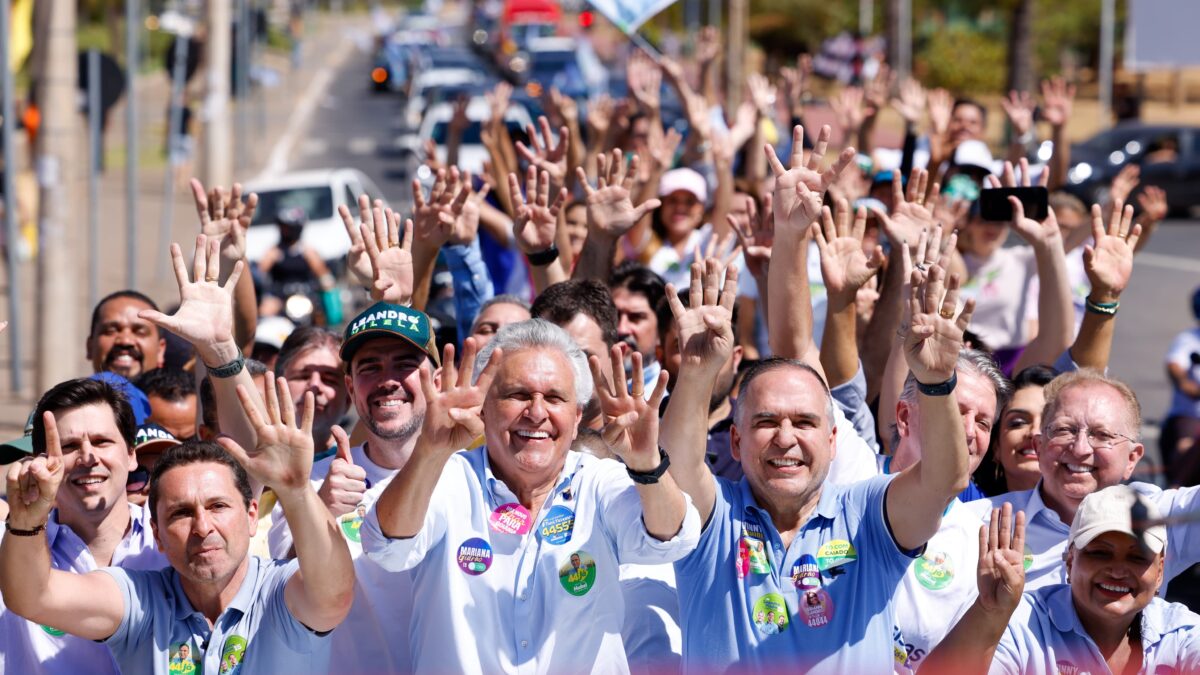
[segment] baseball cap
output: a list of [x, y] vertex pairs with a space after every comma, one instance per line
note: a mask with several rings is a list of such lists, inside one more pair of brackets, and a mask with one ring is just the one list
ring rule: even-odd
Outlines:
[[1156, 520], [1161, 517], [1156, 506], [1142, 495], [1125, 485], [1115, 485], [1087, 495], [1078, 508], [1070, 529], [1067, 545], [1082, 548], [1102, 534], [1109, 532], [1121, 532], [1140, 539], [1153, 553], [1158, 554], [1164, 550], [1166, 542], [1166, 530], [1164, 525], [1156, 525], [1135, 531], [1134, 520]]
[[670, 170], [661, 176], [658, 195], [662, 197], [678, 191], [685, 191], [691, 193], [702, 203], [707, 201], [707, 183], [704, 177], [695, 170], [686, 167]]
[[36, 410], [29, 414], [21, 437], [0, 443], [0, 465], [15, 462], [33, 454], [32, 435]]
[[351, 361], [355, 352], [369, 340], [379, 337], [392, 337], [404, 340], [429, 356], [440, 367], [440, 360], [429, 317], [421, 311], [406, 307], [383, 302], [378, 302], [359, 314], [347, 325], [340, 353], [341, 358], [347, 365]]
[[978, 140], [968, 140], [961, 143], [957, 146], [953, 158], [953, 165], [963, 167], [974, 167], [991, 174], [994, 163], [994, 159], [990, 150], [985, 142]]
[[101, 371], [90, 376], [90, 378], [103, 381], [123, 393], [131, 406], [135, 417], [135, 422], [140, 425], [144, 423], [151, 412], [149, 400], [144, 392], [122, 376], [108, 371]]
[[134, 447], [135, 453], [162, 451], [171, 446], [182, 444], [179, 440], [164, 428], [156, 424], [148, 422], [138, 427], [135, 437]]
[[255, 335], [255, 342], [264, 344], [277, 350], [281, 349], [288, 336], [295, 330], [295, 324], [286, 318], [279, 316], [261, 318], [257, 325]]

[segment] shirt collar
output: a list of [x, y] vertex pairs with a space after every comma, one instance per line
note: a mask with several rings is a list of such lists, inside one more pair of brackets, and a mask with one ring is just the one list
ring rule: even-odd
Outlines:
[[[248, 566], [240, 587], [234, 597], [221, 613], [223, 615], [230, 610], [236, 610], [243, 615], [249, 611], [256, 596], [257, 579], [260, 573], [261, 562], [258, 557], [247, 553], [246, 560]], [[200, 613], [190, 603], [182, 586], [178, 571], [172, 568], [167, 568], [175, 591], [174, 612], [175, 621], [183, 621], [192, 615]]]
[[1074, 632], [1090, 640], [1090, 636], [1081, 624], [1075, 609], [1070, 585], [1064, 584], [1052, 588], [1045, 597], [1048, 607], [1049, 616], [1056, 629], [1063, 633]]
[[[754, 514], [761, 522], [774, 524], [769, 513], [758, 504], [747, 478], [743, 477], [737, 485], [740, 492], [745, 514]], [[835, 519], [838, 515], [836, 496], [836, 488], [828, 485], [822, 487], [817, 506], [809, 520], [817, 516], [827, 519]]]
[[[145, 507], [130, 503], [129, 505], [130, 525], [128, 531], [122, 538], [123, 542], [142, 537], [149, 526], [149, 510]], [[86, 544], [70, 526], [62, 523], [58, 520], [58, 512], [56, 507], [51, 512], [46, 525], [47, 541], [48, 548], [53, 550], [57, 540], [64, 530], [71, 532], [86, 549]]]
[[[490, 463], [490, 457], [486, 446], [482, 446], [478, 451], [482, 457], [481, 472], [481, 481], [485, 489], [497, 506], [517, 500], [515, 494], [502, 480], [495, 476]], [[578, 470], [588, 463], [589, 456], [569, 449], [555, 486], [551, 491], [551, 495], [564, 489], [571, 481]]]
[[1064, 524], [1058, 514], [1044, 502], [1042, 495], [1043, 481], [1041, 479], [1032, 490], [1025, 507], [1027, 522], [1031, 522], [1036, 516], [1041, 515], [1051, 527], [1064, 533], [1069, 532], [1070, 527], [1069, 523]]

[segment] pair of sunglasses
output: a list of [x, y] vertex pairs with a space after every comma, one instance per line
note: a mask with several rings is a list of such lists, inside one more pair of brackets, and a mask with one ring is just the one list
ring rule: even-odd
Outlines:
[[144, 489], [149, 482], [150, 478], [150, 470], [140, 465], [133, 471], [128, 474], [126, 489], [127, 493], [136, 493]]

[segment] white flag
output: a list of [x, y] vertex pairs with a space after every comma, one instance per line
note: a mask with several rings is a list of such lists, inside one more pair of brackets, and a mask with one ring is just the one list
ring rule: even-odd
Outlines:
[[640, 26], [667, 7], [673, 4], [677, 0], [589, 0], [590, 4], [626, 34], [631, 34], [637, 31]]

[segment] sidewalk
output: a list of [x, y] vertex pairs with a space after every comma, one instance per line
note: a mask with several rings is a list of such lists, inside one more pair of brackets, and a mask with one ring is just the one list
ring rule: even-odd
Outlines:
[[[275, 70], [280, 76], [276, 87], [252, 91], [246, 101], [233, 104], [230, 123], [234, 141], [235, 180], [244, 181], [263, 172], [273, 153], [286, 159], [288, 145], [280, 139], [302, 137], [307, 114], [320, 102], [339, 65], [368, 34], [369, 18], [366, 14], [312, 14], [307, 21], [300, 68], [292, 70], [287, 55], [260, 50], [255, 65]], [[163, 236], [167, 163], [163, 155], [170, 81], [163, 72], [140, 75], [134, 88], [138, 103], [137, 288], [168, 309], [179, 301], [167, 250], [170, 242], [180, 242], [189, 258], [198, 224], [187, 183], [174, 185], [168, 236]], [[99, 242], [95, 242], [99, 261], [97, 297], [129, 286], [126, 277], [128, 244], [124, 155], [125, 141], [125, 104], [123, 99], [111, 110], [105, 141], [107, 165], [98, 182]], [[23, 391], [13, 392], [10, 381], [12, 367], [6, 333], [0, 343], [0, 438], [19, 435], [39, 393], [34, 391], [35, 328], [38, 297], [35, 259], [21, 264], [21, 326], [10, 325], [8, 332], [21, 331]], [[77, 302], [70, 310], [76, 313], [79, 328], [78, 351], [61, 357], [74, 362], [81, 377], [92, 371], [84, 356], [84, 343], [90, 320], [88, 214], [86, 168], [86, 148], [77, 156], [74, 227], [68, 238], [75, 242]], [[17, 136], [15, 151], [19, 170], [29, 169], [24, 136]], [[0, 274], [0, 317], [9, 317], [6, 274]], [[199, 170], [203, 139], [197, 136], [193, 170]], [[237, 105], [246, 106], [240, 125]], [[235, 146], [244, 137], [242, 148]]]

